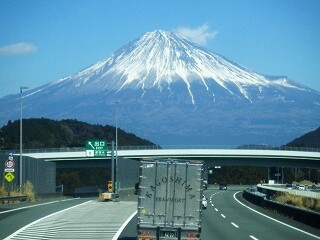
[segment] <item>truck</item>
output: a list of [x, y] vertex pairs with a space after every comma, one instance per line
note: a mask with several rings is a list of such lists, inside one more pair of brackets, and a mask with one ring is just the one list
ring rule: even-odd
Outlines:
[[202, 217], [203, 181], [203, 161], [163, 160], [141, 160], [138, 189], [137, 230], [137, 240], [200, 240]]

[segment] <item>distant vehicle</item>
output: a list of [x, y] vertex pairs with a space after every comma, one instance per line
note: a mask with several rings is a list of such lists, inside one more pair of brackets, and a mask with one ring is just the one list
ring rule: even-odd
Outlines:
[[220, 183], [219, 188], [219, 190], [227, 190], [227, 184], [225, 183]]
[[206, 190], [207, 190], [208, 185], [208, 181], [205, 179], [203, 179], [203, 189]]
[[203, 209], [206, 209], [207, 207], [207, 200], [205, 196], [203, 195], [202, 201], [202, 205]]
[[138, 195], [139, 186], [139, 182], [138, 181], [135, 185], [135, 189], [134, 194], [137, 195]]
[[184, 239], [201, 240], [202, 209], [207, 207], [207, 201], [203, 193], [203, 162], [190, 162], [174, 160], [156, 160], [152, 161], [141, 161], [140, 170], [138, 192], [137, 240], [153, 240], [157, 239], [168, 240], [180, 240]]
[[292, 184], [286, 184], [286, 189], [292, 189]]
[[304, 186], [300, 186], [299, 185], [298, 190], [306, 190], [306, 187]]

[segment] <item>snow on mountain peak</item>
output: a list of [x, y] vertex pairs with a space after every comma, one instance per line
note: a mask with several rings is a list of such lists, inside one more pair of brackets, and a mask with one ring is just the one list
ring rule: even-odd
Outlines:
[[288, 87], [292, 87], [290, 83], [282, 78], [272, 80], [265, 76], [254, 72], [235, 64], [216, 54], [192, 42], [186, 38], [175, 33], [157, 30], [145, 34], [121, 48], [106, 59], [70, 77], [62, 80], [72, 80], [75, 87], [80, 88], [84, 85], [86, 89], [116, 89], [120, 90], [126, 88], [140, 88], [144, 90], [156, 87], [162, 89], [164, 86], [170, 88], [170, 85], [178, 81], [183, 81], [190, 95], [193, 105], [195, 102], [192, 90], [192, 83], [197, 82], [203, 85], [208, 91], [210, 83], [214, 82], [231, 94], [246, 98], [251, 101], [251, 97], [248, 88], [253, 87], [257, 88], [260, 93], [264, 87], [272, 85], [280, 85]]

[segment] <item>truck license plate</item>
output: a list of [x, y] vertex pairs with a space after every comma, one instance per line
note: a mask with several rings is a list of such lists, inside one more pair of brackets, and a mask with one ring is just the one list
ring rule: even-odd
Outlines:
[[163, 237], [176, 238], [177, 236], [177, 232], [175, 231], [162, 231], [161, 233], [161, 237]]

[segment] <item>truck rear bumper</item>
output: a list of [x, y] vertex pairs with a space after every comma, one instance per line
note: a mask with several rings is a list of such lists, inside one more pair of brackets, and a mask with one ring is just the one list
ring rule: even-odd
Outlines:
[[174, 240], [172, 239], [181, 240], [200, 240], [200, 238], [201, 228], [192, 228], [170, 227], [165, 227], [147, 226], [149, 227], [143, 226], [139, 226], [138, 224], [137, 233], [137, 240], [146, 240], [144, 239], [153, 240]]

